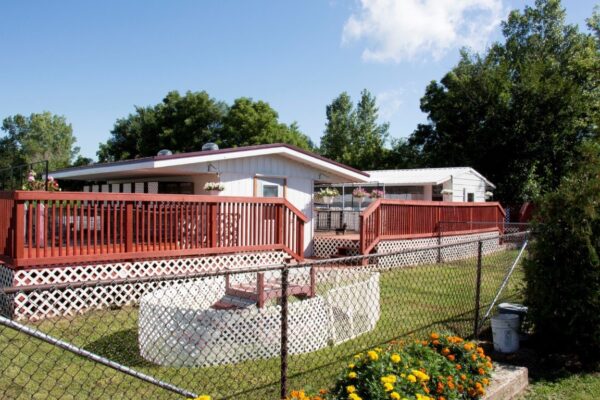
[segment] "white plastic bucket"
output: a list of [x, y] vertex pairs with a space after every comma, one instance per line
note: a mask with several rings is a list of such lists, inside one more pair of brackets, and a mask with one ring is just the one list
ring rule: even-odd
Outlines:
[[494, 350], [503, 353], [511, 353], [516, 352], [519, 348], [519, 326], [520, 320], [518, 315], [514, 314], [500, 314], [491, 318], [491, 323], [493, 339]]

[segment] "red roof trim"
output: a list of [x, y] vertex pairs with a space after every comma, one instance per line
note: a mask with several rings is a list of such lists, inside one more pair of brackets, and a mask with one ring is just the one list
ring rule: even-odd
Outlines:
[[368, 173], [327, 158], [309, 151], [288, 144], [278, 143], [268, 144], [240, 147], [215, 150], [200, 151], [174, 154], [172, 155], [146, 157], [137, 159], [116, 161], [115, 162], [101, 163], [86, 166], [82, 166], [67, 168], [55, 171], [53, 173], [96, 168], [119, 165], [126, 165], [153, 161], [157, 161], [192, 157], [219, 154], [224, 154], [255, 150], [276, 148], [281, 147], [289, 149], [329, 163], [364, 176], [369, 177]]

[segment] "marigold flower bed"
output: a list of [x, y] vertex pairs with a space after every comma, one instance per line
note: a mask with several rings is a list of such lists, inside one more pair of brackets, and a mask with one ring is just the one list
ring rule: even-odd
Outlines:
[[365, 353], [357, 354], [330, 390], [323, 389], [317, 394], [309, 394], [299, 390], [292, 391], [290, 399], [295, 400], [441, 400], [478, 399], [485, 394], [485, 389], [489, 384], [493, 366], [490, 357], [486, 356], [483, 349], [474, 343], [453, 335], [444, 335], [432, 332], [428, 340], [412, 342], [393, 342], [386, 349], [376, 348]]

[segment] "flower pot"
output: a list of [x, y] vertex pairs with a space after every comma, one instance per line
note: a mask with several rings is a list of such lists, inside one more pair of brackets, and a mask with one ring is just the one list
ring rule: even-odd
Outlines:
[[209, 195], [218, 196], [220, 192], [219, 190], [209, 190], [208, 193]]
[[323, 196], [321, 199], [322, 203], [327, 204], [329, 205], [333, 203], [334, 198], [330, 196]]

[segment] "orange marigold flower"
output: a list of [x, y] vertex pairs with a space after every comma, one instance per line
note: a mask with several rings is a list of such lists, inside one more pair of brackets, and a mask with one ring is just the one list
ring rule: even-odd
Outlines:
[[451, 354], [447, 356], [447, 358], [449, 361], [453, 361], [455, 360], [455, 356]]
[[485, 374], [485, 370], [483, 368], [479, 368], [478, 370], [478, 374], [480, 375], [484, 375]]
[[489, 379], [487, 378], [483, 378], [482, 381], [483, 385], [487, 386], [488, 384], [489, 386]]
[[455, 388], [455, 386], [453, 382], [449, 381], [447, 384], [449, 389], [452, 390], [456, 389]]
[[450, 349], [446, 348], [444, 348], [441, 350], [441, 354], [445, 356], [449, 354], [450, 354], [451, 350], [450, 352]]
[[440, 344], [439, 340], [435, 339], [437, 340], [433, 340], [432, 343], [433, 345], [438, 346]]
[[438, 333], [434, 332], [433, 331], [430, 335], [430, 338], [433, 340], [439, 339], [439, 337], [440, 337]]
[[456, 368], [457, 370], [461, 370], [462, 368], [463, 367], [459, 364], [456, 364]]
[[461, 380], [466, 381], [467, 379], [466, 375], [465, 374], [461, 374], [460, 377]]
[[476, 361], [477, 360], [477, 356], [474, 354], [472, 354], [471, 357], [472, 361]]

